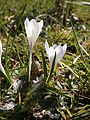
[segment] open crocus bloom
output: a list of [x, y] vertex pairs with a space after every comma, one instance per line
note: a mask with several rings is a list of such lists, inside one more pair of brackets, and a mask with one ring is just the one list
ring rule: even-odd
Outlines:
[[36, 22], [33, 18], [30, 22], [28, 18], [26, 18], [25, 23], [25, 28], [28, 40], [30, 48], [34, 48], [33, 47], [39, 35], [42, 30], [43, 24], [43, 20], [39, 21], [41, 22]]
[[1, 62], [2, 50], [2, 44], [0, 40], [0, 70], [6, 77], [6, 74]]
[[67, 44], [63, 45], [65, 46], [58, 45], [58, 47], [55, 43], [53, 46], [49, 47], [47, 40], [45, 43], [45, 48], [49, 59], [50, 65], [51, 68], [52, 66], [52, 65], [55, 54], [56, 52], [56, 56], [55, 67], [59, 61], [60, 60], [61, 60], [65, 53], [67, 48]]

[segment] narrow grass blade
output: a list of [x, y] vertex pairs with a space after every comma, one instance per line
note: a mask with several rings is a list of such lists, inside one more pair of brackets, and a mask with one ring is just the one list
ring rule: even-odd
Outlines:
[[42, 57], [43, 64], [44, 74], [44, 80], [48, 79], [47, 78], [47, 70], [45, 58], [43, 49], [41, 49]]
[[87, 52], [79, 42], [79, 45], [81, 48], [85, 53], [89, 58], [89, 54]]
[[79, 55], [74, 59], [73, 64], [75, 64], [77, 60], [82, 56], [80, 55]]
[[6, 0], [2, 6], [0, 10], [0, 12], [2, 12], [4, 8], [8, 1], [9, 0]]
[[90, 115], [90, 108], [89, 110], [90, 106], [89, 105], [89, 108], [85, 110], [82, 110], [82, 112], [73, 114], [72, 116], [72, 120], [78, 120], [82, 119], [82, 120], [86, 118], [88, 119]]
[[[18, 31], [18, 29], [22, 20], [23, 16], [26, 6], [26, 1], [25, 3], [21, 8], [19, 11], [19, 12], [15, 17], [15, 21], [17, 21], [16, 17], [17, 18], [18, 15], [20, 19], [18, 21], [18, 25], [17, 23], [16, 30], [14, 32], [14, 36], [12, 41], [13, 41], [11, 45], [10, 56], [11, 54], [11, 53], [15, 39]], [[11, 29], [9, 33], [9, 37], [12, 33], [12, 29]], [[12, 27], [13, 29], [14, 23]]]
[[58, 106], [57, 111], [60, 112], [60, 113], [64, 119], [65, 120], [66, 120], [66, 115], [65, 114], [61, 109], [59, 104], [60, 102], [58, 98], [57, 101]]
[[47, 83], [51, 80], [52, 74], [54, 70], [56, 58], [56, 51], [55, 54], [53, 61], [52, 66], [49, 77], [48, 78], [46, 82]]
[[[20, 20], [19, 18], [18, 23], [16, 29], [14, 33], [13, 41], [11, 45], [10, 53], [9, 58], [11, 57], [11, 53], [15, 39], [15, 37], [18, 31], [18, 29], [20, 25], [21, 21], [23, 17], [24, 11], [26, 7], [26, 2], [22, 7], [18, 15], [20, 16]], [[11, 29], [8, 36], [7, 37], [6, 49], [5, 54], [5, 61], [6, 73], [9, 79], [10, 84], [12, 81], [10, 77], [9, 70], [9, 66], [10, 62], [7, 62], [7, 52], [8, 44], [10, 39], [9, 38], [12, 32], [12, 29]], [[8, 65], [8, 63], [9, 63], [9, 64]]]
[[25, 80], [27, 80], [27, 69], [24, 57], [23, 55], [23, 59], [25, 70]]
[[66, 110], [70, 117], [71, 118], [72, 117], [71, 112], [70, 113], [68, 106]]
[[73, 24], [71, 20], [70, 18], [70, 20], [71, 24], [74, 35], [76, 42], [77, 46], [77, 50], [80, 50], [76, 52], [80, 53], [78, 52], [80, 52], [82, 59], [84, 60], [83, 56], [79, 43], [74, 29]]
[[80, 77], [68, 66], [62, 62], [60, 60], [59, 64], [61, 64], [65, 66], [67, 69], [68, 67], [68, 71], [69, 70], [78, 78]]
[[1, 63], [0, 68], [0, 72], [4, 75], [2, 76], [6, 76], [7, 77], [6, 73]]
[[8, 79], [9, 82], [12, 83], [11, 77], [10, 77], [8, 64], [7, 55], [7, 51], [9, 39], [9, 35], [7, 38], [6, 48], [5, 55], [5, 62], [6, 72]]
[[[13, 31], [14, 32], [14, 36], [13, 41], [15, 40], [16, 35], [18, 31], [18, 29], [21, 23], [23, 16], [26, 6], [26, 1], [24, 5], [22, 5], [22, 6], [18, 11], [20, 12], [16, 13], [15, 17], [14, 15], [15, 21], [15, 23], [17, 23], [16, 29], [14, 30], [16, 31]], [[11, 28], [10, 33], [11, 34], [12, 34], [12, 30]], [[18, 24], [17, 22], [17, 18], [18, 20]], [[14, 24], [13, 24], [12, 28], [13, 28]], [[20, 18], [18, 18], [18, 17], [19, 17]]]

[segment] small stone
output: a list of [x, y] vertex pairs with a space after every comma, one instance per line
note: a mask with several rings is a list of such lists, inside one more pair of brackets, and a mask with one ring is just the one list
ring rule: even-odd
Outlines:
[[46, 114], [46, 110], [42, 110], [42, 112], [41, 112], [44, 117]]
[[50, 117], [51, 113], [48, 109], [47, 111], [47, 115], [49, 115]]
[[50, 116], [51, 119], [54, 119], [54, 115], [52, 113]]

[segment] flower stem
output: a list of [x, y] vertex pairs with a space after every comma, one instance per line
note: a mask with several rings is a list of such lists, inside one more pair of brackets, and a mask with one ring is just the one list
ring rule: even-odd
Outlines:
[[32, 58], [32, 53], [30, 52], [29, 64], [29, 81], [30, 83], [31, 74], [31, 70]]
[[30, 52], [29, 65], [29, 80], [28, 81], [30, 82], [31, 75], [31, 71], [32, 59], [32, 46]]

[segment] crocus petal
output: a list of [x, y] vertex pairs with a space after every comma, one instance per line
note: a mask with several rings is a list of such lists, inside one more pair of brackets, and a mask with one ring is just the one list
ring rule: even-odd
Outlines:
[[6, 76], [7, 76], [3, 66], [2, 67], [2, 63], [0, 63], [0, 71]]
[[33, 19], [29, 22], [29, 26], [28, 26], [31, 31], [31, 33], [30, 37], [31, 37], [35, 34], [34, 38], [36, 36], [36, 32], [35, 31], [37, 28], [37, 24], [35, 20]]
[[30, 26], [29, 23], [29, 19], [27, 17], [24, 23], [25, 25], [26, 34], [28, 39], [32, 34], [32, 28], [28, 27]]
[[47, 40], [45, 42], [45, 48], [48, 56], [49, 52], [49, 46]]
[[42, 30], [43, 24], [43, 20], [39, 21], [41, 22], [37, 22], [35, 27], [32, 31], [32, 35], [33, 34], [32, 36], [33, 40], [33, 45], [34, 45], [39, 35]]
[[61, 60], [65, 53], [67, 48], [67, 44], [66, 44], [62, 47], [63, 46], [59, 46], [56, 52], [56, 64]]
[[43, 24], [43, 20], [41, 20], [41, 21], [37, 23], [37, 30], [36, 28], [37, 32], [36, 31], [37, 34], [37, 38], [42, 30]]
[[36, 22], [33, 18], [30, 22], [28, 18], [26, 18], [25, 23], [25, 28], [27, 36], [29, 39], [32, 35], [32, 31], [35, 29], [36, 25]]
[[50, 65], [51, 68], [52, 66], [53, 60], [55, 55], [55, 51], [53, 47], [50, 47], [49, 52], [49, 56], [48, 54]]
[[67, 44], [66, 44], [62, 47], [63, 49], [64, 55], [65, 53], [67, 48]]
[[58, 45], [55, 50], [56, 54], [56, 64], [55, 64], [56, 66], [58, 62], [62, 57], [62, 52], [63, 50], [61, 45]]
[[55, 49], [56, 55], [62, 50], [62, 46], [60, 45], [58, 45]]
[[56, 49], [57, 45], [55, 44], [54, 43], [53, 48]]

